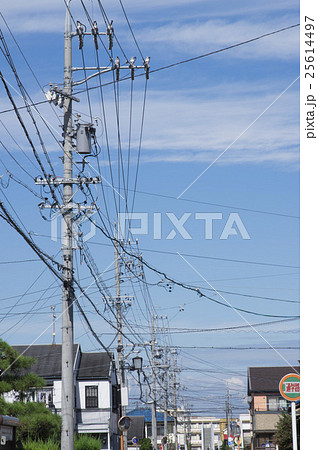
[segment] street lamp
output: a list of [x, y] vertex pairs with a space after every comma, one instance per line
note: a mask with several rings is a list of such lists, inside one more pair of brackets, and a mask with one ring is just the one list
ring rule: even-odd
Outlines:
[[136, 357], [132, 358], [133, 365], [132, 366], [132, 370], [142, 370], [142, 364], [143, 360], [142, 357], [138, 356], [134, 356]]

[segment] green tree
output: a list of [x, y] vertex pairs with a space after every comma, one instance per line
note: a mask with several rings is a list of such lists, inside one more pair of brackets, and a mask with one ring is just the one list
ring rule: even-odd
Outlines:
[[[20, 422], [20, 426], [17, 431], [17, 438], [23, 440], [47, 440], [51, 438], [58, 441], [60, 436], [61, 426], [61, 420], [60, 416], [54, 414], [42, 403], [32, 402], [28, 402], [26, 396], [26, 392], [31, 389], [43, 387], [46, 381], [29, 371], [35, 360], [33, 358], [22, 356], [8, 344], [0, 339], [0, 414], [15, 416], [19, 418]], [[4, 401], [3, 394], [11, 392], [12, 390], [15, 394], [15, 400], [13, 403]]]
[[151, 450], [152, 448], [152, 446], [151, 439], [147, 438], [145, 438], [140, 440], [140, 450]]
[[4, 414], [18, 417], [20, 421], [20, 425], [17, 430], [17, 438], [23, 441], [28, 440], [48, 440], [49, 438], [58, 441], [60, 437], [61, 427], [61, 416], [54, 414], [47, 408], [45, 404], [36, 402], [27, 402], [25, 403], [18, 401], [17, 402], [5, 404]]
[[36, 375], [27, 371], [35, 361], [33, 358], [22, 356], [8, 344], [4, 341], [0, 339], [0, 372], [1, 376], [0, 381], [0, 395], [13, 391], [15, 394], [16, 400], [22, 401], [25, 399], [26, 391], [31, 388], [37, 388], [45, 385], [45, 381]]
[[292, 450], [293, 448], [292, 437], [292, 420], [290, 415], [286, 413], [283, 413], [279, 418], [279, 420], [276, 428], [275, 441], [279, 448], [279, 450]]

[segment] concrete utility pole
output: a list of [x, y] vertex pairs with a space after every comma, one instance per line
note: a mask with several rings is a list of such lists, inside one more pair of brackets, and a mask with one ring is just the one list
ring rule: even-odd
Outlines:
[[187, 450], [191, 449], [191, 421], [190, 414], [190, 410], [188, 407], [187, 412], [187, 444], [186, 448]]
[[[126, 416], [126, 384], [124, 362], [124, 348], [123, 344], [122, 323], [122, 303], [120, 286], [121, 282], [120, 271], [119, 258], [118, 243], [115, 239], [114, 244], [115, 275], [116, 291], [116, 303], [117, 331], [117, 361], [118, 381], [120, 386], [121, 398], [121, 416]], [[123, 450], [127, 450], [127, 431], [123, 431]], [[116, 233], [115, 234], [115, 238], [117, 238]]]
[[229, 445], [230, 431], [230, 421], [229, 412], [230, 408], [229, 401], [229, 390], [227, 387], [227, 393], [226, 408], [226, 412], [227, 430], [227, 445]]
[[214, 450], [215, 450], [214, 439], [214, 424], [215, 423], [211, 422], [211, 449]]
[[[168, 415], [168, 348], [166, 344], [165, 347], [165, 360], [164, 365], [166, 366], [164, 369], [164, 435], [167, 439], [168, 433], [168, 419], [167, 421]], [[164, 450], [167, 450], [167, 441], [164, 445]]]
[[176, 351], [174, 351], [173, 356], [173, 374], [172, 378], [173, 386], [173, 397], [174, 417], [174, 432], [175, 450], [178, 450], [178, 439], [177, 420], [177, 392], [176, 373]]
[[184, 431], [183, 429], [184, 433], [184, 449], [187, 450], [187, 424], [186, 413], [186, 409], [185, 404], [183, 399], [184, 418], [183, 421], [184, 421], [183, 425]]
[[[72, 68], [72, 37], [79, 36], [79, 48], [83, 47], [83, 36], [93, 34], [96, 51], [98, 47], [97, 42], [97, 35], [112, 36], [112, 29], [100, 33], [96, 27], [90, 32], [84, 32], [82, 24], [78, 22], [76, 33], [72, 33], [71, 16], [69, 8], [71, 0], [66, 0], [66, 10], [64, 36], [64, 87], [63, 91], [53, 86], [46, 94], [47, 100], [64, 108], [64, 114], [63, 135], [64, 139], [63, 152], [63, 177], [35, 178], [36, 185], [63, 185], [63, 204], [59, 207], [63, 217], [63, 230], [62, 243], [63, 263], [62, 330], [62, 413], [61, 450], [73, 450], [74, 446], [74, 387], [73, 336], [73, 305], [74, 301], [73, 256], [74, 219], [73, 210], [75, 206], [73, 202], [73, 185], [93, 184], [100, 183], [100, 177], [79, 177], [73, 178], [73, 141], [74, 133], [72, 117], [72, 101], [80, 101], [71, 95], [73, 86], [77, 86], [102, 73], [114, 70], [119, 74], [119, 69], [125, 69], [130, 71], [132, 80], [136, 69], [144, 69], [147, 80], [149, 76], [149, 57], [145, 58], [142, 66], [134, 66], [135, 58], [131, 58], [130, 63], [125, 66], [120, 66], [120, 61], [116, 59], [116, 65], [104, 68], [96, 67], [90, 69], [98, 70], [95, 74], [91, 75], [80, 81], [73, 82], [71, 73], [75, 70], [84, 70], [84, 68]], [[124, 364], [124, 359], [122, 337], [122, 306], [120, 294], [120, 277], [118, 257], [118, 247], [115, 247], [115, 262], [117, 266], [116, 279], [116, 305], [117, 311], [119, 376], [121, 383], [121, 388], [125, 387]], [[79, 155], [86, 155], [91, 154], [91, 138], [95, 131], [92, 124], [82, 124], [78, 123], [76, 136], [77, 142], [76, 150]], [[93, 206], [82, 205], [76, 204], [76, 211], [93, 210]], [[39, 208], [52, 208], [52, 206], [43, 202]], [[94, 268], [94, 262], [91, 257], [90, 262]], [[121, 413], [125, 414], [125, 406]], [[83, 158], [83, 168], [86, 163]]]
[[154, 320], [154, 315], [152, 312], [152, 328], [151, 351], [151, 375], [152, 373], [151, 382], [151, 387], [152, 409], [151, 407], [152, 415], [152, 445], [154, 450], [157, 450], [157, 432], [156, 409], [156, 389], [155, 366], [155, 343]]
[[202, 421], [201, 426], [201, 450], [205, 450], [205, 441], [204, 428], [204, 424]]
[[[73, 212], [72, 207], [73, 185], [72, 181], [63, 183], [63, 252], [63, 273], [62, 340], [62, 423], [61, 450], [72, 450], [74, 447], [74, 391], [73, 368], [73, 304], [74, 300], [73, 277]], [[66, 95], [64, 101], [64, 137], [63, 176], [64, 180], [72, 180], [73, 171], [72, 126], [72, 49], [71, 20], [69, 8], [70, 0], [68, 0], [65, 21], [64, 44], [64, 91]]]

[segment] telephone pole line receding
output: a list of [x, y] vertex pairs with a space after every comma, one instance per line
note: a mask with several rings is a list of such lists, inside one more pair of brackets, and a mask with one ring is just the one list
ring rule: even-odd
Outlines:
[[[136, 69], [143, 69], [148, 80], [149, 72], [149, 58], [145, 58], [142, 66], [135, 66], [135, 58], [131, 58], [129, 66], [121, 66], [119, 58], [109, 67], [102, 68], [96, 67], [88, 69], [98, 71], [82, 80], [73, 82], [72, 72], [82, 70], [86, 71], [85, 67], [72, 67], [72, 37], [79, 37], [81, 50], [83, 43], [83, 35], [93, 34], [96, 49], [98, 48], [97, 41], [97, 35], [108, 35], [108, 32], [98, 32], [98, 27], [89, 33], [83, 31], [79, 21], [76, 32], [72, 32], [70, 5], [71, 0], [66, 0], [66, 8], [64, 38], [64, 90], [50, 84], [51, 88], [45, 95], [49, 102], [64, 108], [63, 139], [63, 177], [47, 176], [34, 179], [37, 185], [49, 185], [53, 196], [53, 189], [57, 186], [63, 186], [62, 205], [57, 205], [57, 199], [53, 205], [58, 207], [63, 219], [62, 246], [63, 293], [62, 298], [62, 365], [61, 369], [62, 387], [61, 413], [62, 417], [61, 450], [74, 450], [74, 430], [75, 426], [74, 403], [73, 310], [73, 305], [75, 300], [73, 270], [73, 240], [75, 235], [74, 226], [79, 215], [92, 211], [95, 207], [94, 202], [89, 206], [84, 203], [74, 203], [73, 198], [77, 191], [73, 192], [73, 185], [100, 184], [101, 178], [79, 175], [73, 179], [73, 139], [76, 139], [76, 154], [81, 155], [89, 155], [93, 156], [91, 142], [93, 137], [96, 146], [95, 128], [92, 123], [76, 123], [76, 129], [73, 128], [72, 113], [72, 102], [80, 100], [72, 95], [73, 87], [82, 84], [95, 77], [107, 72], [116, 71], [118, 79], [120, 69], [130, 70], [132, 80]], [[118, 371], [120, 382], [122, 398], [122, 413], [125, 414], [128, 403], [128, 394], [125, 381], [122, 324], [122, 299], [120, 295], [120, 276], [118, 244], [115, 245], [116, 289], [116, 302], [118, 341], [117, 353], [118, 359]], [[46, 201], [39, 204], [40, 209], [50, 209], [54, 206]], [[95, 271], [98, 272], [93, 260], [88, 256], [87, 258]], [[83, 156], [83, 173], [86, 161]], [[85, 248], [85, 242], [81, 248]], [[74, 210], [78, 211], [76, 216]]]

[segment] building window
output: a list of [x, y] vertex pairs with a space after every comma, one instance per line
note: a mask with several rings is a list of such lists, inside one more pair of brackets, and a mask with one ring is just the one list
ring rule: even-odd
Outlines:
[[265, 434], [256, 438], [256, 448], [262, 448], [271, 449], [275, 449], [276, 447], [276, 446], [273, 441], [273, 434]]
[[282, 411], [287, 409], [287, 401], [284, 399], [280, 397], [268, 397], [268, 411]]
[[112, 410], [113, 412], [117, 412], [118, 406], [118, 393], [117, 386], [112, 385]]
[[98, 386], [86, 386], [85, 389], [85, 405], [87, 409], [90, 408], [98, 408]]

